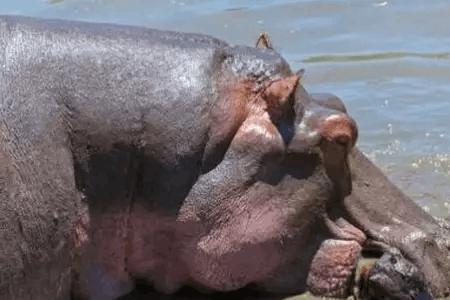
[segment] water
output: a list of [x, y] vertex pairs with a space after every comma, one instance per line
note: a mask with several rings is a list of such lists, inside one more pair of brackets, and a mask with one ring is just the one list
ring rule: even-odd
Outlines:
[[156, 28], [205, 33], [213, 35], [234, 44], [253, 45], [259, 33], [265, 31], [269, 33], [276, 48], [289, 61], [293, 68], [305, 68], [307, 72], [303, 82], [310, 92], [332, 92], [342, 98], [359, 125], [360, 131], [359, 147], [386, 172], [388, 176], [425, 209], [438, 216], [448, 216], [450, 212], [450, 21], [450, 3], [446, 1], [412, 0], [408, 1], [356, 0], [298, 0], [257, 1], [227, 0], [218, 1], [196, 0], [29, 0], [1, 1], [0, 13], [138, 25]]

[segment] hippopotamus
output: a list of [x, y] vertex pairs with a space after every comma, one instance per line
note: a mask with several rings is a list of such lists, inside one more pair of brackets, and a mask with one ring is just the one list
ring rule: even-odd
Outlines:
[[[346, 297], [351, 294], [356, 265], [366, 250], [382, 255], [394, 247], [421, 275], [417, 276], [432, 296], [446, 296], [450, 290], [450, 256], [449, 227], [425, 212], [395, 186], [355, 146], [358, 133], [357, 126], [338, 97], [328, 94], [309, 94], [301, 84], [302, 70], [296, 72], [272, 47], [235, 46], [206, 35], [162, 31], [138, 27], [9, 16], [1, 16], [0, 24], [0, 299], [115, 299], [127, 294], [138, 285], [147, 285], [162, 293], [170, 294], [187, 285], [203, 292], [225, 292], [248, 288], [267, 293], [288, 295], [308, 291], [316, 295]], [[382, 271], [390, 268], [374, 268], [370, 276]]]

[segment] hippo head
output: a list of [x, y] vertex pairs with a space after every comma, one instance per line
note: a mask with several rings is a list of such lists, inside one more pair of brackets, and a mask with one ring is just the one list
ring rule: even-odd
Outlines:
[[[245, 100], [245, 104], [234, 105], [234, 116], [218, 115], [221, 126], [210, 138], [224, 139], [227, 128], [235, 128], [222, 158], [207, 169], [194, 185], [178, 214], [178, 222], [183, 223], [191, 238], [184, 246], [182, 260], [185, 264], [192, 285], [209, 290], [229, 291], [248, 286], [275, 293], [294, 293], [308, 290], [315, 294], [327, 296], [346, 297], [351, 293], [356, 266], [363, 252], [376, 249], [380, 256], [390, 248], [398, 249], [409, 263], [417, 267], [423, 275], [425, 283], [434, 295], [445, 295], [450, 290], [450, 268], [449, 231], [445, 229], [396, 188], [361, 152], [354, 148], [357, 136], [357, 128], [354, 120], [349, 117], [342, 102], [336, 96], [320, 94], [308, 94], [299, 83], [299, 75], [291, 75], [271, 82], [261, 89], [256, 89], [248, 82], [227, 92], [230, 96]], [[206, 152], [216, 153], [219, 146], [207, 145]]]

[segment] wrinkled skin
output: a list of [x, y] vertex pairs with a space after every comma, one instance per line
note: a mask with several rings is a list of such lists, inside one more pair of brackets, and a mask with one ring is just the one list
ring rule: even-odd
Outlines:
[[356, 125], [339, 99], [330, 95], [309, 95], [284, 60], [274, 50], [232, 46], [207, 36], [158, 31], [133, 27], [31, 19], [18, 17], [1, 17], [0, 22], [0, 159], [2, 167], [0, 171], [0, 299], [114, 299], [131, 291], [137, 283], [150, 285], [160, 292], [171, 293], [186, 285], [205, 291], [232, 291], [246, 286], [263, 291], [277, 293], [296, 293], [308, 290], [316, 294], [343, 297], [350, 293], [355, 268], [368, 239], [396, 248], [423, 273], [426, 285], [435, 296], [446, 295], [450, 285], [449, 231], [405, 196], [372, 164], [354, 146], [357, 136]]

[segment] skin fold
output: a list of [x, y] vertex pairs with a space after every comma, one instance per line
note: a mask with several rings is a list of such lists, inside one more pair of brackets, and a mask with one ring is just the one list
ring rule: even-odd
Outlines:
[[[229, 292], [246, 287], [267, 293], [290, 294], [308, 291], [320, 295], [345, 298], [352, 293], [356, 266], [366, 248], [375, 245], [380, 257], [389, 248], [397, 249], [407, 265], [417, 271], [407, 273], [420, 279], [425, 289], [435, 296], [448, 296], [450, 283], [449, 225], [427, 214], [393, 185], [355, 146], [358, 134], [356, 122], [348, 115], [342, 101], [334, 95], [308, 93], [301, 84], [301, 72], [294, 72], [280, 55], [267, 47], [232, 46], [209, 36], [155, 30], [136, 27], [2, 16], [0, 22], [0, 299], [115, 299], [132, 291], [137, 284], [150, 286], [162, 293], [171, 294], [188, 285], [203, 292]], [[370, 277], [396, 268], [381, 260]], [[388, 285], [376, 290], [372, 284], [371, 295], [390, 290]]]

